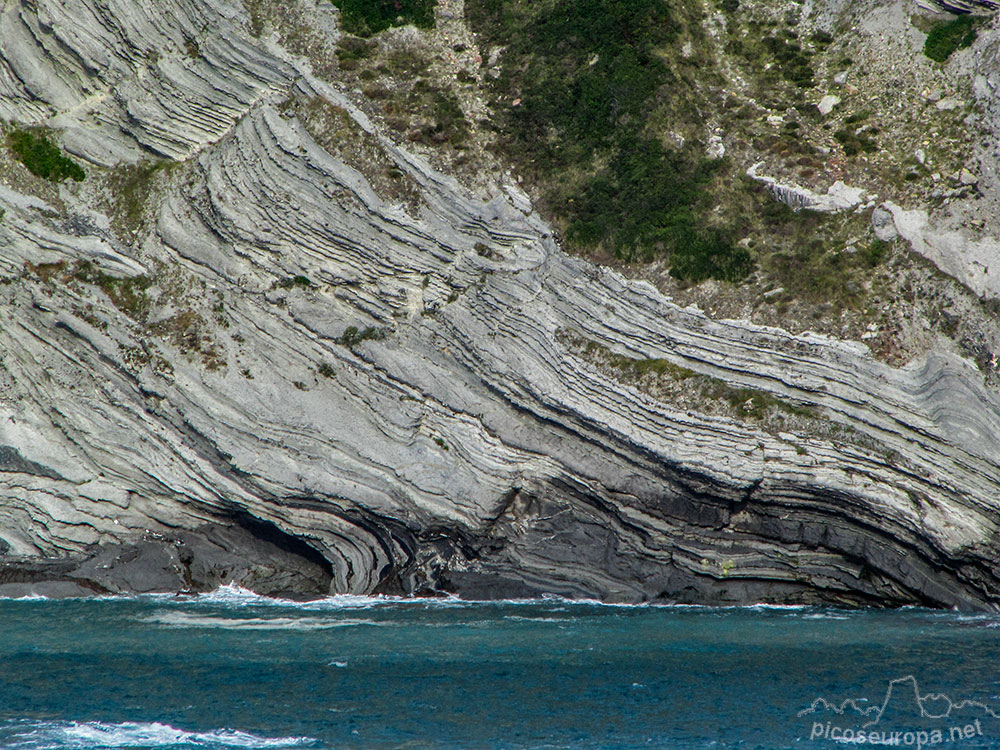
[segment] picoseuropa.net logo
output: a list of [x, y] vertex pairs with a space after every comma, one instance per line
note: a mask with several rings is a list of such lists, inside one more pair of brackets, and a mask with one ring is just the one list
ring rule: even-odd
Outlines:
[[972, 700], [953, 700], [944, 693], [921, 694], [916, 678], [910, 675], [890, 681], [883, 699], [878, 702], [852, 698], [836, 703], [820, 696], [797, 715], [809, 722], [808, 739], [815, 742], [835, 742], [845, 744], [922, 748], [964, 741], [971, 746], [984, 745], [988, 736], [995, 736], [1000, 714], [983, 702]]

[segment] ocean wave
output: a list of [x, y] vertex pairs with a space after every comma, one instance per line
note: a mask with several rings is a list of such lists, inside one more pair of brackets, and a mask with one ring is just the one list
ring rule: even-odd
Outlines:
[[528, 616], [516, 615], [506, 615], [501, 619], [511, 621], [544, 622], [552, 622], [565, 623], [571, 620], [571, 618], [563, 617]]
[[[344, 609], [363, 609], [388, 605], [418, 605], [430, 603], [448, 604], [453, 603], [466, 603], [456, 597], [450, 597], [429, 599], [397, 596], [340, 594], [309, 600], [300, 601], [262, 595], [235, 584], [226, 584], [210, 592], [181, 597], [171, 596], [166, 603], [208, 605], [230, 607], [277, 607], [320, 611]], [[152, 595], [160, 598], [164, 595]]]
[[214, 615], [206, 615], [180, 611], [164, 611], [135, 618], [141, 622], [177, 628], [201, 628], [247, 630], [291, 630], [306, 631], [358, 626], [378, 626], [392, 624], [367, 619], [347, 618], [285, 617], [266, 618], [262, 617], [239, 618]]
[[802, 615], [802, 619], [813, 620], [845, 620], [850, 619], [848, 614], [821, 612], [809, 613]]
[[52, 600], [56, 600], [39, 594], [31, 593], [17, 596], [0, 596], [0, 601], [34, 602], [44, 602]]
[[0, 745], [11, 750], [84, 750], [110, 748], [243, 748], [254, 750], [286, 748], [315, 745], [317, 740], [307, 737], [287, 737], [271, 738], [226, 728], [203, 732], [190, 732], [157, 722], [128, 722], [120, 723], [64, 721], [48, 722], [19, 721], [0, 726]]
[[[834, 613], [844, 618], [864, 611], [799, 604], [752, 603], [739, 605], [715, 605], [650, 602], [627, 603], [602, 601], [590, 598], [570, 598], [554, 594], [545, 594], [535, 597], [483, 600], [463, 599], [451, 594], [439, 597], [340, 594], [309, 600], [295, 600], [264, 595], [234, 584], [226, 584], [210, 592], [195, 594], [162, 593], [105, 595], [87, 597], [88, 602], [152, 601], [164, 607], [196, 608], [205, 607], [229, 609], [252, 608], [272, 608], [292, 610], [299, 612], [323, 612], [380, 608], [437, 609], [446, 608], [519, 607], [543, 607], [552, 612], [586, 609], [665, 610], [712, 612], [724, 613], [733, 611], [768, 612], [784, 612], [797, 617], [803, 612]], [[968, 615], [916, 607], [905, 607], [900, 609], [960, 620], [997, 621], [997, 615], [990, 613]], [[20, 598], [0, 597], [0, 601], [7, 599], [19, 601], [65, 601], [34, 595]]]
[[[320, 611], [343, 609], [359, 609], [392, 606], [435, 608], [461, 608], [465, 607], [500, 606], [598, 607], [605, 608], [661, 608], [699, 606], [649, 603], [625, 603], [609, 602], [588, 598], [569, 598], [553, 594], [543, 594], [537, 597], [480, 600], [460, 598], [453, 594], [431, 597], [413, 597], [393, 595], [368, 595], [338, 594], [311, 600], [299, 601], [262, 595], [234, 584], [226, 584], [210, 592], [187, 596], [157, 594], [141, 596], [154, 597], [166, 603], [179, 604], [214, 605], [232, 607], [245, 607], [268, 606]], [[753, 607], [771, 605], [747, 605]]]

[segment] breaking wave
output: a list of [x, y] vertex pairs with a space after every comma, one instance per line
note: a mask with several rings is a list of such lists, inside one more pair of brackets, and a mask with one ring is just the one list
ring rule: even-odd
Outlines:
[[155, 612], [154, 613], [136, 618], [142, 622], [177, 628], [203, 628], [253, 630], [296, 630], [300, 631], [321, 630], [344, 627], [359, 626], [377, 626], [388, 624], [365, 619], [344, 618], [288, 617], [261, 617], [239, 618], [199, 614], [181, 611]]
[[317, 741], [307, 737], [290, 737], [268, 738], [241, 731], [226, 728], [203, 732], [190, 732], [157, 722], [126, 722], [122, 723], [55, 721], [51, 722], [19, 721], [0, 726], [0, 746], [13, 750], [95, 750], [107, 748], [207, 748], [211, 749], [232, 748], [246, 748], [250, 750], [278, 749], [315, 745]]

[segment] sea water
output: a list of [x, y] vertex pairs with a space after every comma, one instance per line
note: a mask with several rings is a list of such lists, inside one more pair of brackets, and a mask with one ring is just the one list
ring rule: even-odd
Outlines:
[[26, 750], [114, 748], [813, 748], [864, 747], [880, 740], [897, 747], [1000, 748], [1000, 618], [923, 610], [873, 611], [765, 607], [729, 608], [618, 606], [550, 599], [498, 603], [341, 597], [306, 603], [272, 600], [229, 587], [210, 595], [182, 598], [158, 596], [80, 600], [0, 600], [0, 747]]

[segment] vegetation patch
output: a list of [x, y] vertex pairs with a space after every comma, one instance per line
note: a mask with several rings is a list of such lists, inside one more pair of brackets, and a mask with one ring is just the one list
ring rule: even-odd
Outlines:
[[17, 129], [8, 134], [8, 145], [30, 172], [39, 177], [54, 182], [60, 182], [68, 178], [82, 182], [86, 177], [84, 169], [70, 158], [64, 155], [59, 147], [42, 130], [28, 129]]
[[923, 51], [928, 58], [941, 63], [945, 62], [951, 54], [958, 50], [971, 46], [978, 34], [977, 26], [982, 22], [982, 18], [971, 15], [963, 15], [951, 20], [937, 25], [930, 30], [925, 41]]
[[535, 4], [509, 0], [467, 0], [466, 9], [471, 26], [489, 46], [504, 46], [502, 70], [494, 83], [497, 134], [505, 154], [540, 187], [543, 206], [564, 226], [566, 239], [579, 250], [611, 254], [627, 262], [669, 256], [675, 277], [695, 281], [711, 277], [732, 281], [743, 278], [754, 266], [749, 252], [736, 245], [731, 228], [714, 214], [710, 185], [721, 164], [705, 158], [697, 141], [689, 140], [683, 145], [666, 142], [662, 135], [670, 123], [679, 122], [702, 128], [700, 81], [713, 75], [698, 9], [690, 4], [669, 4], [659, 0], [544, 0]]
[[794, 211], [783, 203], [767, 198], [760, 205], [760, 215], [775, 245], [769, 252], [761, 254], [761, 268], [781, 293], [767, 298], [766, 302], [781, 308], [793, 301], [805, 303], [827, 320], [838, 320], [844, 311], [862, 311], [869, 301], [869, 289], [874, 273], [890, 259], [892, 245], [876, 239], [858, 239], [867, 228], [866, 218], [855, 214], [831, 215], [808, 211]]
[[[607, 355], [609, 363], [617, 369], [630, 372], [638, 377], [651, 373], [656, 375], [669, 377], [676, 381], [681, 381], [697, 376], [694, 371], [661, 358], [638, 359], [612, 354], [608, 350]], [[590, 349], [592, 354], [595, 349]]]
[[834, 132], [834, 137], [842, 147], [847, 156], [854, 156], [861, 152], [872, 153], [878, 151], [878, 144], [867, 135], [873, 131], [866, 131], [859, 133], [852, 129], [848, 128], [841, 128]]
[[74, 266], [72, 272], [73, 279], [99, 287], [119, 310], [132, 319], [140, 322], [146, 319], [152, 303], [147, 291], [152, 284], [152, 280], [148, 276], [118, 277], [106, 273], [88, 261], [79, 261]]
[[150, 332], [165, 339], [182, 352], [190, 356], [199, 356], [204, 367], [211, 372], [226, 366], [226, 360], [222, 351], [218, 346], [211, 332], [211, 328], [203, 317], [193, 310], [186, 309], [150, 326]]
[[766, 36], [763, 41], [764, 46], [777, 62], [781, 75], [789, 82], [800, 88], [812, 88], [815, 84], [810, 56], [801, 46], [793, 34], [789, 33], [781, 36]]
[[146, 205], [156, 183], [157, 176], [166, 171], [170, 171], [177, 167], [180, 163], [167, 160], [155, 161], [148, 161], [118, 166], [109, 175], [108, 184], [112, 207], [112, 214], [119, 228], [133, 235], [138, 234], [145, 224]]
[[334, 0], [334, 4], [340, 9], [343, 29], [349, 33], [361, 37], [367, 37], [391, 27], [412, 24], [420, 28], [433, 28], [435, 0]]
[[296, 275], [283, 278], [276, 282], [276, 287], [284, 289], [288, 289], [296, 287], [303, 288], [312, 288], [312, 281], [307, 276], [301, 275]]
[[399, 167], [375, 136], [365, 131], [357, 124], [346, 110], [331, 103], [320, 97], [299, 98], [291, 97], [280, 106], [285, 114], [296, 116], [315, 141], [325, 150], [361, 173], [367, 180], [372, 188], [383, 200], [403, 203], [413, 212], [418, 210], [422, 202], [421, 192], [415, 181]]
[[793, 403], [767, 392], [756, 389], [731, 386], [720, 379], [698, 373], [665, 359], [638, 359], [614, 353], [602, 344], [562, 332], [560, 338], [570, 349], [590, 362], [609, 369], [620, 379], [633, 384], [653, 396], [682, 407], [695, 408], [705, 413], [722, 414], [740, 419], [773, 422], [775, 427], [782, 427], [791, 418], [820, 419], [820, 414], [813, 408]]
[[388, 334], [388, 329], [381, 327], [367, 327], [363, 329], [359, 329], [355, 326], [349, 326], [340, 337], [336, 338], [336, 342], [347, 347], [352, 347], [366, 340], [380, 340], [385, 338]]
[[377, 48], [376, 42], [353, 36], [346, 35], [341, 38], [336, 53], [340, 67], [344, 69], [354, 69], [357, 65], [358, 61], [367, 59]]
[[68, 264], [64, 261], [55, 261], [57, 262], [35, 264], [27, 263], [25, 269], [26, 273], [36, 277], [46, 284], [50, 284], [66, 270]]
[[453, 93], [422, 79], [413, 86], [408, 102], [415, 110], [424, 112], [423, 122], [419, 126], [408, 133], [409, 140], [421, 142], [430, 145], [448, 143], [455, 147], [463, 147], [469, 135], [468, 124], [456, 97]]

